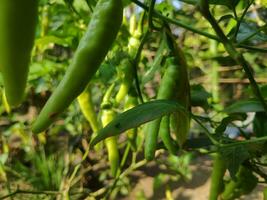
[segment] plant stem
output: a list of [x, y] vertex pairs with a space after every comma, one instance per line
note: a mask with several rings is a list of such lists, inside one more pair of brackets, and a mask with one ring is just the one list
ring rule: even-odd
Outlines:
[[254, 0], [250, 0], [252, 1], [250, 2], [249, 3], [242, 14], [242, 15], [238, 21], [236, 26], [235, 35], [234, 33], [234, 38], [236, 38], [240, 27], [241, 23], [245, 16], [250, 6], [253, 4]]
[[[154, 10], [153, 11], [153, 15], [160, 18], [165, 21], [171, 23], [191, 31], [200, 35], [202, 35], [211, 39], [219, 41], [221, 40], [218, 37], [208, 33], [204, 32], [193, 27], [183, 22], [173, 19], [167, 17]], [[134, 3], [140, 7], [147, 11], [149, 11], [149, 7], [147, 6], [143, 3], [137, 0], [130, 0]]]
[[[171, 24], [177, 25], [178, 26], [195, 33], [206, 37], [210, 39], [217, 40], [215, 41], [221, 42], [220, 38], [216, 36], [200, 30], [189, 25], [183, 22], [176, 19], [172, 19], [165, 16], [154, 10], [153, 11], [153, 15]], [[236, 44], [236, 47], [238, 47], [254, 51], [265, 53], [267, 52], [267, 49], [265, 48], [259, 48], [243, 44]], [[143, 3], [137, 0], [130, 0], [134, 3], [145, 10], [145, 11], [149, 11], [149, 7], [147, 6]]]
[[0, 200], [1, 200], [12, 197], [13, 196], [17, 194], [38, 194], [51, 195], [55, 195], [62, 194], [61, 192], [57, 191], [30, 191], [17, 189], [17, 190], [11, 193], [4, 196], [0, 197]]
[[255, 80], [253, 76], [252, 69], [252, 68], [249, 64], [245, 59], [241, 53], [236, 50], [234, 46], [231, 42], [225, 35], [213, 16], [210, 12], [209, 9], [209, 5], [207, 0], [200, 0], [199, 7], [200, 7], [200, 11], [202, 14], [209, 22], [220, 39], [229, 55], [241, 66], [242, 66], [250, 82], [254, 94], [259, 100], [262, 104], [266, 113], [267, 113], [267, 106], [265, 101]]
[[233, 147], [239, 145], [243, 145], [255, 143], [266, 142], [267, 140], [267, 136], [265, 136], [263, 137], [257, 138], [248, 140], [240, 141], [228, 144], [221, 144], [219, 145], [221, 149], [222, 148], [228, 148]]
[[267, 53], [267, 49], [265, 48], [261, 48], [248, 45], [244, 44], [235, 44], [237, 48], [238, 47], [243, 48], [249, 50], [256, 51], [262, 53]]
[[220, 144], [212, 135], [209, 131], [197, 118], [197, 117], [192, 114], [191, 115], [191, 116], [203, 129], [206, 135], [215, 146], [220, 145]]
[[143, 37], [139, 46], [135, 57], [132, 63], [133, 63], [134, 69], [134, 74], [135, 84], [138, 96], [141, 102], [141, 103], [145, 103], [144, 102], [141, 91], [140, 84], [137, 71], [138, 71], [137, 67], [140, 59], [141, 53], [143, 49], [143, 47], [150, 33], [149, 29], [148, 31], [146, 31]]
[[153, 21], [153, 16], [154, 8], [156, 0], [150, 0], [150, 3], [148, 11], [148, 18], [149, 26], [151, 29], [160, 30], [160, 29], [154, 26]]

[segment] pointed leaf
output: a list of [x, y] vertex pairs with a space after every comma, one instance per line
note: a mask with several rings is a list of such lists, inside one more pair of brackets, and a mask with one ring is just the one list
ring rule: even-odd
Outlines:
[[227, 164], [227, 168], [229, 171], [231, 177], [233, 178], [237, 172], [239, 168], [239, 167], [244, 161], [250, 157], [248, 150], [245, 145], [235, 145], [237, 146], [227, 147], [226, 148], [224, 147], [219, 149], [219, 151], [226, 162]]
[[137, 127], [145, 123], [169, 114], [175, 112], [185, 112], [185, 109], [178, 103], [174, 101], [164, 100], [156, 100], [154, 101], [149, 102], [142, 104], [141, 104], [120, 114], [112, 121], [105, 127], [99, 131], [98, 135], [92, 140], [91, 145], [93, 146], [99, 142], [109, 137], [117, 135], [129, 129]]
[[256, 112], [264, 112], [264, 109], [260, 101], [253, 99], [250, 99], [246, 100], [241, 100], [235, 103], [224, 109], [224, 112], [229, 113], [227, 114], [234, 113], [239, 113]]

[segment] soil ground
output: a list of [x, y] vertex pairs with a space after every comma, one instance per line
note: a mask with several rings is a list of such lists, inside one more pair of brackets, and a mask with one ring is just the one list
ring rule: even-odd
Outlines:
[[[211, 182], [210, 175], [211, 177], [212, 163], [209, 157], [204, 156], [199, 158], [193, 162], [190, 166], [192, 173], [192, 179], [188, 182], [181, 180], [175, 183], [169, 184], [169, 188], [172, 192], [171, 195], [173, 200], [208, 200], [209, 190]], [[166, 192], [166, 187], [163, 186], [156, 191], [153, 191], [153, 175], [156, 176], [156, 170], [154, 175], [151, 171], [149, 175], [145, 174], [139, 174], [139, 176], [144, 176], [138, 180], [133, 190], [130, 195], [126, 198], [122, 198], [122, 200], [133, 200], [140, 199], [136, 196], [140, 196], [138, 194], [142, 193], [143, 199], [156, 200], [161, 200], [166, 199], [165, 190]], [[263, 198], [262, 192], [264, 187], [263, 185], [258, 185], [250, 195], [243, 196], [239, 199], [244, 200], [262, 200]]]

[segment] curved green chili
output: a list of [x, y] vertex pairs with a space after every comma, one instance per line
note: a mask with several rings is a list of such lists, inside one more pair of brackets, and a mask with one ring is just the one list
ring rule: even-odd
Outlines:
[[226, 171], [227, 166], [225, 161], [220, 154], [219, 155], [218, 153], [214, 155], [213, 164], [213, 166], [211, 178], [211, 183], [209, 195], [209, 200], [217, 200], [220, 194], [223, 190], [224, 183], [223, 178]]
[[104, 59], [117, 35], [121, 24], [123, 12], [123, 8], [121, 0], [99, 0], [96, 6], [88, 27], [86, 32], [80, 42], [73, 59], [63, 79], [58, 86], [49, 99], [36, 120], [33, 125], [32, 130], [35, 134], [44, 131], [55, 120], [57, 116], [67, 108], [72, 102], [85, 88], [90, 80], [96, 72]]
[[78, 97], [78, 102], [81, 110], [83, 114], [89, 123], [94, 133], [96, 133], [99, 129], [99, 125], [98, 125], [96, 112], [93, 105], [91, 93], [91, 88], [88, 86]]
[[35, 34], [35, 30], [38, 18], [38, 0], [1, 0], [0, 3], [0, 67], [3, 77], [3, 83], [5, 90], [6, 97], [9, 105], [14, 106], [20, 104], [23, 99], [26, 86], [27, 78], [29, 69], [29, 65], [31, 57], [31, 53], [34, 43]]
[[175, 155], [177, 154], [178, 148], [175, 144], [172, 138], [171, 139], [170, 130], [170, 117], [168, 116], [164, 116], [162, 119], [160, 124], [159, 135], [168, 151], [172, 154]]
[[[118, 149], [117, 138], [118, 137], [114, 136], [106, 139], [105, 140], [105, 144], [107, 148], [108, 153], [108, 157], [111, 169], [111, 175], [115, 177], [119, 169], [120, 162], [120, 158]], [[113, 110], [109, 109], [104, 109], [101, 117], [102, 125], [105, 126], [111, 121], [112, 121], [115, 116], [115, 112]]]

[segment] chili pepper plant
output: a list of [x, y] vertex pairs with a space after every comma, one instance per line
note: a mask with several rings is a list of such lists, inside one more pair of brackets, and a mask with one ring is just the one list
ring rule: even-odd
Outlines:
[[[226, 200], [243, 198], [254, 199], [267, 199], [267, 150], [267, 78], [267, 24], [267, 0], [143, 0], [0, 0], [0, 7], [0, 170], [0, 199], [170, 199], [195, 199]], [[195, 188], [189, 195], [185, 185], [190, 185]], [[204, 184], [206, 192], [197, 192]], [[207, 178], [201, 173], [201, 169], [208, 173]], [[145, 188], [139, 185], [145, 180]], [[199, 181], [195, 181], [195, 177], [200, 175]]]

